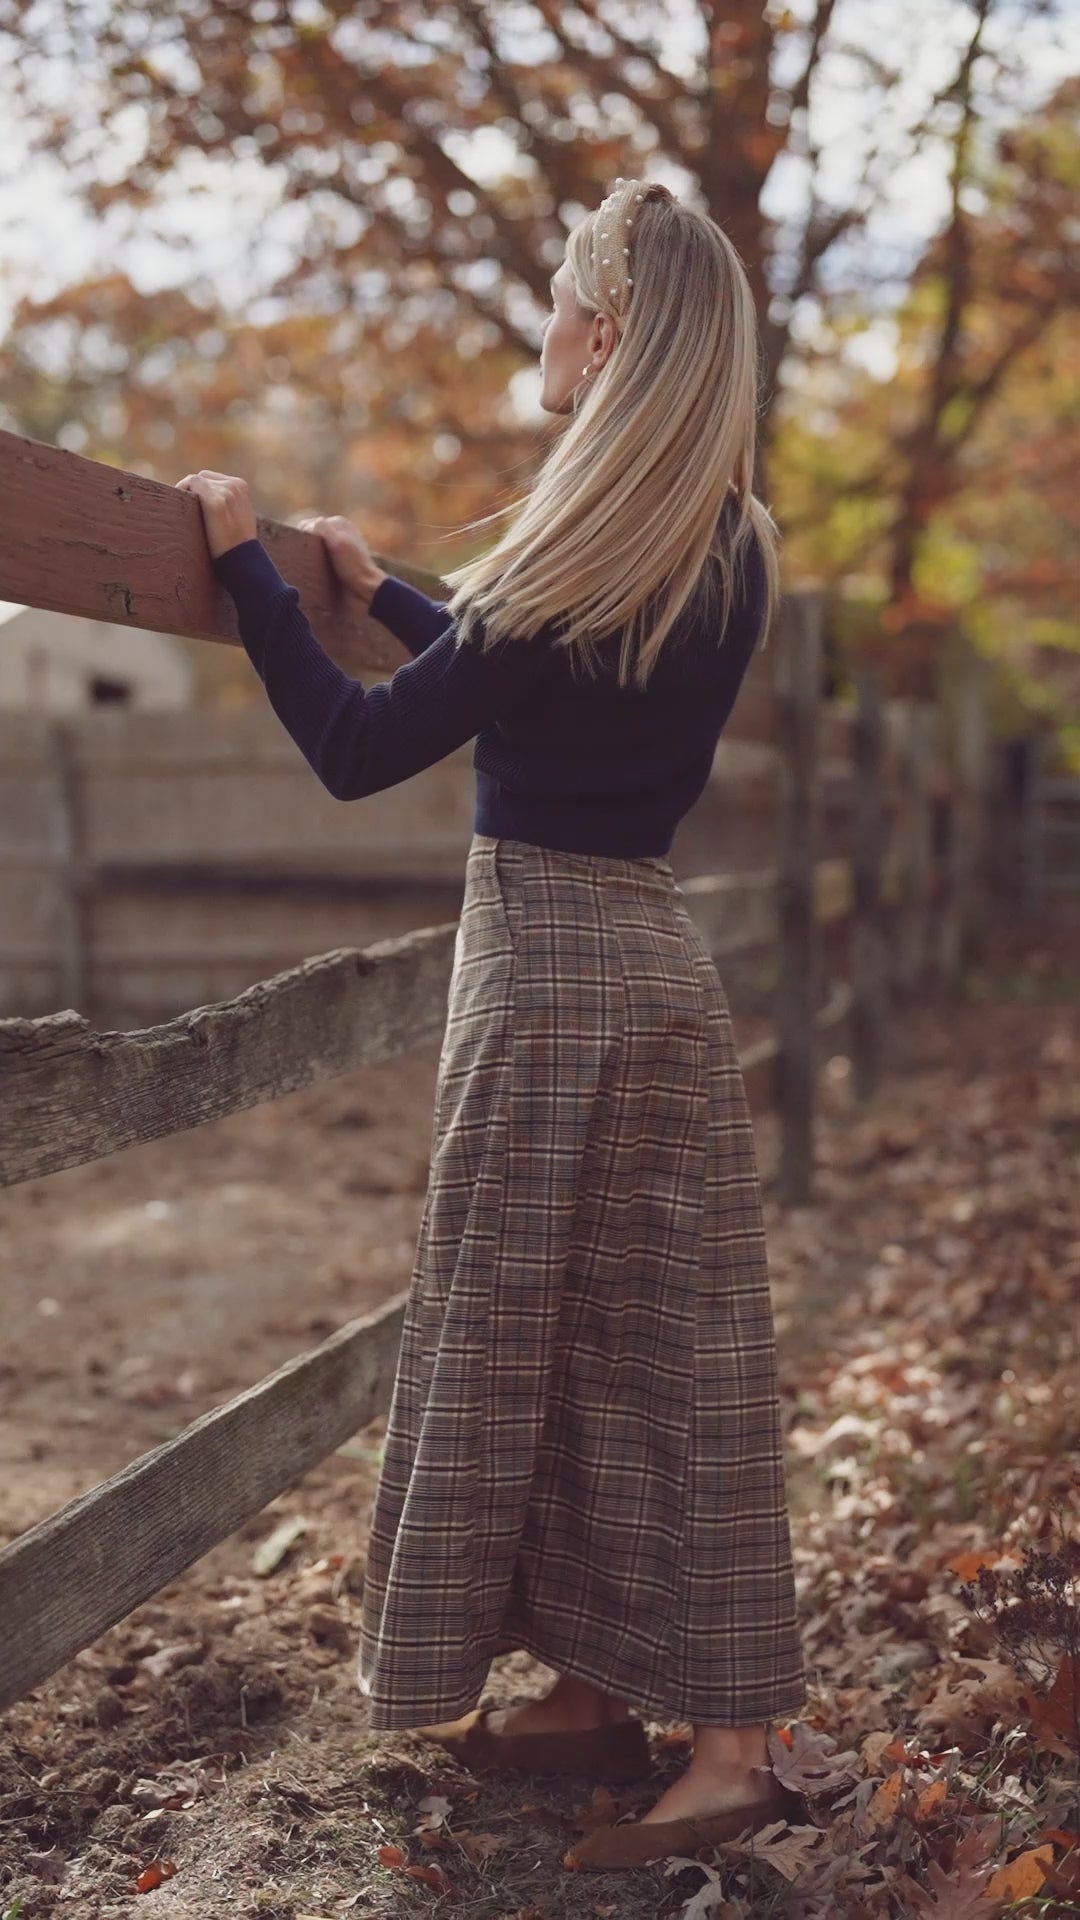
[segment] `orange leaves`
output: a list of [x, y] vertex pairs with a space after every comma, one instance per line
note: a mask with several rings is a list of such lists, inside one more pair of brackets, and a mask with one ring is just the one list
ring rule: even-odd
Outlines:
[[382, 1845], [375, 1852], [380, 1865], [392, 1870], [400, 1871], [404, 1877], [422, 1884], [450, 1898], [456, 1898], [456, 1891], [443, 1869], [437, 1865], [427, 1866], [410, 1865], [402, 1849], [394, 1845]]
[[[949, 1792], [949, 1783], [941, 1774], [921, 1786], [915, 1778], [910, 1779], [902, 1760], [876, 1790], [867, 1804], [862, 1820], [865, 1828], [878, 1830], [888, 1828], [900, 1812], [918, 1828], [932, 1825], [945, 1808]], [[902, 1743], [896, 1741], [884, 1752], [889, 1758], [896, 1758], [898, 1748], [902, 1753]]]
[[879, 1827], [891, 1822], [896, 1813], [904, 1785], [904, 1771], [899, 1767], [887, 1777], [867, 1804], [864, 1817], [865, 1822], [872, 1827]]
[[944, 1562], [945, 1570], [954, 1573], [958, 1579], [964, 1582], [974, 1581], [982, 1567], [990, 1569], [998, 1567], [1004, 1559], [1017, 1564], [1023, 1557], [1014, 1551], [1006, 1555], [1003, 1551], [983, 1550], [958, 1554]]
[[1046, 1828], [1037, 1837], [1040, 1842], [1052, 1842], [1066, 1847], [1065, 1857], [1056, 1865], [1048, 1861], [1043, 1863], [1045, 1881], [1054, 1892], [1072, 1898], [1075, 1907], [1080, 1907], [1080, 1833], [1052, 1828]]
[[928, 1821], [943, 1807], [947, 1797], [948, 1787], [944, 1778], [939, 1777], [928, 1784], [917, 1796], [913, 1810], [913, 1818], [919, 1825]]
[[135, 1882], [135, 1891], [140, 1894], [152, 1891], [159, 1887], [165, 1880], [174, 1876], [177, 1870], [175, 1863], [170, 1860], [154, 1860], [141, 1871]]
[[1045, 1845], [1025, 1852], [993, 1873], [985, 1888], [987, 1898], [1015, 1901], [1037, 1894], [1045, 1883], [1045, 1865], [1053, 1863], [1053, 1846]]
[[427, 1867], [417, 1866], [409, 1866], [404, 1869], [405, 1877], [421, 1883], [431, 1888], [435, 1891], [456, 1898], [455, 1890], [444, 1871], [437, 1865]]
[[[418, 1803], [419, 1818], [413, 1830], [421, 1846], [428, 1852], [456, 1847], [473, 1866], [483, 1871], [491, 1860], [508, 1842], [503, 1838], [489, 1833], [464, 1832], [450, 1836], [448, 1824], [451, 1808], [451, 1801], [443, 1795], [428, 1794]], [[405, 1851], [397, 1845], [382, 1845], [376, 1849], [376, 1857], [380, 1865], [450, 1900], [459, 1899], [458, 1889], [442, 1866], [434, 1862], [426, 1865], [411, 1864]]]

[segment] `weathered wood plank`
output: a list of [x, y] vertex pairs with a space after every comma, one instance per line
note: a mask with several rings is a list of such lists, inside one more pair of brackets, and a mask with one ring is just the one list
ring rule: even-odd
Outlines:
[[980, 946], [985, 932], [986, 904], [985, 900], [986, 852], [984, 841], [988, 755], [987, 704], [988, 662], [969, 645], [960, 652], [952, 705], [953, 737], [950, 744], [952, 791], [944, 866], [944, 899], [937, 930], [937, 969], [946, 987], [956, 990], [966, 966]]
[[688, 910], [707, 942], [715, 960], [759, 946], [772, 946], [776, 937], [776, 873], [773, 868], [750, 873], [698, 875], [684, 879], [679, 884]]
[[[212, 572], [198, 499], [176, 487], [5, 431], [0, 431], [0, 516], [5, 532], [0, 554], [0, 598], [55, 611], [161, 632], [239, 645], [233, 603]], [[321, 539], [262, 516], [257, 531], [285, 578], [299, 590], [306, 614], [320, 643], [347, 670], [391, 671], [409, 657], [405, 648], [347, 599], [333, 577]], [[443, 588], [435, 577], [404, 562], [376, 555], [380, 565], [439, 598]]]
[[57, 883], [57, 940], [61, 991], [70, 1006], [81, 1006], [85, 1002], [88, 971], [87, 908], [83, 863], [82, 783], [73, 759], [71, 729], [61, 721], [49, 729], [48, 748], [52, 780], [52, 833], [51, 852]]
[[358, 1066], [393, 1057], [443, 1031], [457, 922], [359, 948], [339, 948], [256, 984], [234, 999], [195, 1009], [166, 1024], [133, 1031], [97, 1031], [71, 1008], [43, 1018], [0, 1020], [0, 1186], [91, 1160], [134, 1142], [161, 1137], [243, 1109]]
[[[754, 1043], [739, 1055], [739, 1061], [749, 1105], [754, 1113], [766, 1111], [778, 1105], [780, 1045], [778, 1038], [774, 1035]], [[815, 1014], [811, 1050], [816, 1069], [837, 1046], [843, 1044], [853, 1005], [853, 994], [849, 983], [839, 982], [827, 1002]]]
[[894, 985], [905, 998], [914, 998], [923, 984], [930, 946], [930, 913], [934, 890], [933, 821], [932, 795], [937, 726], [936, 712], [924, 703], [913, 703], [907, 713], [907, 778], [902, 821], [903, 879], [895, 962]]
[[289, 1361], [253, 1388], [202, 1416], [180, 1435], [137, 1460], [0, 1550], [0, 1710], [20, 1698], [258, 1512], [289, 1485], [390, 1405], [406, 1297], [402, 1293], [375, 1312], [350, 1323], [311, 1352]]
[[882, 768], [885, 735], [882, 675], [878, 664], [866, 662], [858, 670], [859, 703], [854, 818], [854, 877], [855, 897], [851, 949], [854, 996], [852, 1023], [853, 1074], [857, 1099], [866, 1102], [877, 1089], [881, 1075], [887, 992], [888, 950], [884, 912], [883, 873], [885, 854], [885, 825]]
[[[443, 1032], [457, 921], [358, 948], [336, 949], [287, 968], [230, 1000], [199, 1007], [166, 1023], [143, 1029], [98, 1031], [73, 1008], [34, 1019], [0, 1019], [0, 1187], [83, 1163], [134, 1143], [182, 1131], [362, 1065], [387, 1059]], [[716, 959], [776, 942], [777, 873], [772, 869], [740, 875], [696, 876], [681, 883], [686, 903]], [[816, 916], [824, 923], [849, 913], [853, 885], [846, 861], [821, 861], [812, 879]], [[755, 1097], [757, 1105], [770, 1103], [773, 1070], [770, 1064]], [[243, 958], [218, 951], [216, 960]]]
[[[0, 556], [0, 598], [49, 610], [239, 646], [233, 603], [212, 572], [198, 499], [171, 485], [15, 434], [0, 430], [0, 515], [5, 531]], [[404, 647], [341, 592], [319, 538], [260, 515], [256, 529], [285, 579], [297, 588], [312, 630], [326, 651], [349, 672], [389, 673], [410, 657]], [[727, 728], [730, 737], [767, 741], [773, 737], [768, 672], [754, 659]], [[376, 554], [378, 564], [439, 600], [448, 592], [438, 577], [405, 561]]]
[[780, 1194], [784, 1204], [804, 1204], [811, 1196], [816, 1063], [813, 1032], [820, 972], [818, 926], [814, 898], [819, 797], [817, 767], [822, 658], [822, 610], [820, 594], [802, 594], [785, 600], [777, 633], [776, 682], [777, 733], [783, 759], [783, 799], [778, 897], [780, 951], [776, 1011], [779, 1042], [778, 1090], [781, 1115]]

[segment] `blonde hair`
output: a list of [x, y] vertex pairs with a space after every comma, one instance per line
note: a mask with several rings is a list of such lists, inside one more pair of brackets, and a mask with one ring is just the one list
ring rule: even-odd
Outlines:
[[697, 596], [700, 616], [724, 631], [751, 543], [756, 536], [766, 577], [765, 633], [778, 596], [777, 531], [769, 512], [753, 493], [760, 354], [755, 309], [743, 264], [727, 235], [710, 217], [679, 201], [662, 184], [628, 181], [617, 185], [567, 236], [566, 257], [580, 308], [605, 313], [616, 323], [617, 342], [595, 381], [575, 389], [572, 420], [552, 447], [525, 498], [467, 525], [472, 531], [514, 514], [512, 522], [484, 554], [442, 574], [454, 590], [447, 604], [463, 643], [480, 632], [485, 650], [505, 639], [528, 639], [553, 623], [563, 644], [596, 668], [596, 640], [622, 630], [618, 681], [644, 687], [668, 635], [688, 601]]

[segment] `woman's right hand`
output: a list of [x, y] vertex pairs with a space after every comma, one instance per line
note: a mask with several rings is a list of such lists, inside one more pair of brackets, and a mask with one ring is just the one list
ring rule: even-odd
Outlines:
[[298, 522], [300, 530], [311, 532], [321, 537], [326, 548], [332, 571], [345, 589], [359, 599], [366, 609], [379, 585], [389, 576], [377, 564], [365, 539], [347, 518], [336, 515], [310, 518]]

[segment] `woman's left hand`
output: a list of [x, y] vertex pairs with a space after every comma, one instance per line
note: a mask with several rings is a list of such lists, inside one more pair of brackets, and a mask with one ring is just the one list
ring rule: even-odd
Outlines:
[[247, 482], [241, 478], [202, 469], [198, 474], [186, 476], [176, 484], [178, 488], [193, 493], [200, 502], [210, 554], [215, 559], [239, 543], [258, 537], [254, 508], [251, 501]]

